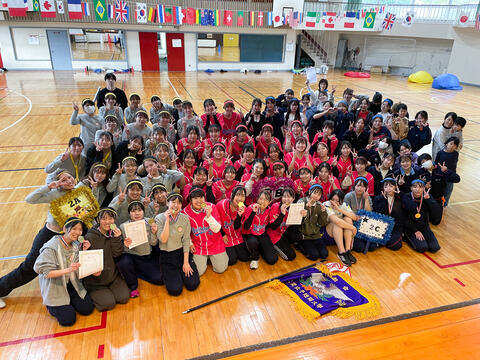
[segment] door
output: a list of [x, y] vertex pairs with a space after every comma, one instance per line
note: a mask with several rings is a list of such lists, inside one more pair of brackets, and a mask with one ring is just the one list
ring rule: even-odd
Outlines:
[[159, 71], [159, 62], [158, 47], [157, 32], [139, 32], [139, 38], [141, 61], [142, 71]]
[[168, 69], [170, 71], [185, 71], [185, 65], [184, 42], [184, 33], [167, 33], [166, 36], [167, 47]]
[[67, 30], [47, 30], [47, 36], [48, 40], [52, 66], [54, 70], [72, 70], [72, 63], [70, 47], [69, 35]]

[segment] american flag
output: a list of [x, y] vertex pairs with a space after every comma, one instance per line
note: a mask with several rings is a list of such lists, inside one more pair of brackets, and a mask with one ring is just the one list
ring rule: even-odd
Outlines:
[[384, 19], [382, 24], [382, 28], [386, 30], [391, 30], [396, 19], [396, 15], [391, 13], [387, 12]]
[[115, 16], [117, 21], [122, 22], [127, 22], [128, 20], [129, 12], [129, 8], [126, 2], [121, 0], [116, 0], [115, 7]]
[[476, 30], [480, 30], [480, 1], [479, 4], [477, 7], [477, 9], [475, 17], [475, 28]]

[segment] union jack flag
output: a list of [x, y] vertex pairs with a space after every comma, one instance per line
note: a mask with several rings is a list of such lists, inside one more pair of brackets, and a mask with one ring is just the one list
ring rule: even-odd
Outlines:
[[115, 16], [117, 21], [122, 22], [126, 22], [128, 21], [129, 13], [129, 8], [126, 2], [121, 0], [116, 0], [115, 7]]
[[396, 15], [391, 13], [387, 12], [384, 19], [382, 23], [382, 28], [386, 30], [391, 30], [396, 19]]

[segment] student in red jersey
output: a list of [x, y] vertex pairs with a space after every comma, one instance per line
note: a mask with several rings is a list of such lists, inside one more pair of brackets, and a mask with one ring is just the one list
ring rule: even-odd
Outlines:
[[271, 144], [268, 149], [268, 158], [265, 159], [266, 164], [268, 168], [268, 176], [272, 177], [273, 175], [274, 177], [273, 168], [273, 163], [274, 163], [278, 161], [283, 161], [283, 152], [282, 152], [280, 147], [276, 144]]
[[335, 154], [336, 149], [338, 145], [338, 140], [333, 132], [334, 132], [334, 122], [329, 120], [328, 120], [323, 123], [323, 132], [318, 132], [315, 136], [312, 142], [312, 146], [316, 146], [317, 142], [321, 142], [327, 144], [330, 150], [329, 155], [332, 156]]
[[217, 112], [217, 108], [213, 99], [209, 98], [204, 100], [203, 104], [205, 113], [201, 115], [201, 119], [203, 123], [204, 130], [206, 133], [206, 138], [209, 138], [211, 135], [209, 130], [211, 125], [217, 125], [220, 130], [221, 126], [220, 123], [218, 119], [219, 114]]
[[200, 133], [198, 127], [191, 125], [186, 130], [187, 137], [179, 140], [177, 144], [177, 154], [179, 158], [183, 158], [183, 151], [187, 149], [192, 149], [196, 154], [199, 159], [203, 156], [200, 150], [201, 144], [199, 140], [200, 138]]
[[228, 265], [230, 266], [235, 264], [239, 260], [243, 262], [249, 261], [250, 255], [242, 236], [242, 216], [246, 208], [244, 203], [246, 197], [245, 188], [241, 186], [236, 186], [231, 193], [230, 197], [222, 200], [215, 205], [220, 216], [221, 230], [228, 257]]
[[254, 141], [248, 134], [247, 127], [243, 123], [236, 126], [236, 136], [232, 137], [229, 142], [228, 147], [228, 153], [234, 160], [238, 160], [243, 151], [243, 147], [248, 143], [252, 144], [255, 149]]
[[258, 263], [261, 254], [267, 264], [272, 265], [276, 263], [278, 259], [278, 256], [268, 235], [265, 231], [266, 230], [266, 226], [269, 222], [269, 214], [270, 210], [269, 206], [271, 201], [271, 192], [268, 190], [262, 190], [259, 195], [257, 201], [248, 207], [243, 215], [243, 230], [244, 238], [251, 257], [250, 269], [258, 269]]
[[239, 160], [234, 162], [234, 166], [237, 171], [237, 180], [241, 179], [244, 174], [250, 174], [252, 169], [255, 158], [255, 149], [252, 144], [246, 144], [243, 148], [242, 154]]
[[363, 177], [367, 179], [368, 181], [368, 195], [370, 196], [374, 196], [375, 180], [372, 174], [371, 174], [366, 170], [368, 165], [368, 162], [366, 158], [361, 156], [356, 159], [355, 164], [355, 168], [356, 170], [352, 172], [352, 183], [355, 183], [355, 180], [359, 177]]
[[354, 161], [354, 156], [352, 150], [352, 146], [349, 141], [344, 141], [340, 144], [339, 151], [339, 155], [335, 165], [332, 162], [332, 166], [336, 167], [338, 171], [338, 179], [341, 183], [349, 171], [351, 172], [353, 167]]
[[229, 141], [234, 135], [236, 130], [236, 126], [242, 122], [242, 116], [240, 110], [237, 112], [233, 111], [235, 110], [234, 102], [231, 100], [225, 100], [223, 108], [224, 108], [224, 112], [218, 116], [218, 118], [222, 131], [221, 133], [222, 137]]
[[299, 170], [302, 167], [309, 167], [313, 173], [313, 161], [311, 156], [308, 152], [308, 143], [307, 139], [303, 137], [299, 137], [296, 141], [295, 147], [294, 151], [289, 153], [285, 154], [285, 161], [288, 166], [288, 170], [291, 174], [292, 179], [295, 180], [298, 178]]
[[258, 98], [254, 98], [252, 102], [252, 106], [250, 111], [246, 114], [244, 119], [247, 127], [249, 131], [255, 139], [261, 133], [262, 127], [265, 123], [265, 116], [261, 112], [262, 101]]
[[275, 144], [281, 149], [281, 144], [279, 140], [273, 136], [273, 126], [270, 124], [264, 124], [261, 132], [258, 138], [257, 143], [257, 149], [258, 157], [266, 159], [270, 155], [268, 150], [270, 145]]
[[263, 159], [256, 159], [253, 164], [252, 173], [250, 174], [248, 173], [243, 175], [241, 182], [245, 186], [246, 190], [247, 198], [247, 205], [253, 204], [256, 200], [256, 194], [252, 194], [253, 186], [258, 182], [264, 180], [267, 176], [267, 170], [265, 162]]
[[220, 126], [217, 124], [213, 124], [209, 126], [208, 131], [208, 137], [206, 138], [202, 141], [200, 151], [204, 160], [211, 156], [213, 150], [213, 145], [217, 143], [223, 143], [223, 139], [220, 136]]
[[296, 192], [297, 193], [299, 198], [302, 198], [307, 196], [310, 188], [315, 182], [313, 179], [312, 172], [309, 167], [302, 167], [299, 171], [299, 179], [295, 180]]
[[205, 193], [201, 188], [195, 187], [190, 190], [188, 199], [189, 203], [183, 211], [190, 219], [191, 231], [191, 238], [193, 245], [193, 259], [198, 270], [199, 276], [201, 276], [205, 273], [207, 266], [207, 260], [210, 260], [214, 272], [222, 273], [228, 268], [228, 256], [225, 250], [225, 247], [221, 232], [220, 216], [214, 204], [205, 201]]
[[287, 132], [285, 136], [284, 151], [286, 152], [290, 152], [294, 149], [296, 141], [299, 137], [304, 137], [308, 140], [308, 133], [304, 129], [302, 124], [300, 121], [294, 120], [296, 121], [293, 121], [289, 132]]
[[323, 202], [327, 201], [331, 193], [335, 190], [341, 189], [340, 183], [336, 177], [331, 174], [331, 166], [328, 162], [323, 162], [318, 166], [317, 171], [318, 175], [314, 181], [322, 186], [322, 196], [321, 201]]
[[177, 185], [182, 192], [185, 185], [193, 183], [193, 178], [195, 169], [198, 168], [196, 164], [197, 160], [195, 152], [191, 149], [186, 149], [183, 153], [183, 162], [178, 170], [184, 174], [184, 178], [177, 183]]
[[290, 227], [287, 227], [286, 222], [288, 215], [289, 206], [295, 201], [295, 192], [290, 188], [285, 188], [282, 193], [281, 202], [277, 202], [271, 206], [269, 216], [269, 224], [267, 225], [266, 232], [268, 236], [269, 236], [274, 248], [280, 257], [286, 261], [290, 261], [296, 259], [296, 253], [290, 244], [299, 241], [300, 237], [297, 236], [295, 231], [288, 231]]
[[313, 163], [314, 168], [316, 169], [320, 164], [324, 162], [328, 162], [329, 164], [333, 163], [333, 162], [335, 158], [329, 156], [330, 151], [328, 146], [329, 145], [323, 142], [317, 142], [316, 146], [315, 147], [316, 151], [314, 153], [312, 157]]
[[239, 185], [239, 181], [235, 180], [237, 172], [233, 166], [230, 165], [226, 167], [221, 180], [214, 182], [212, 187], [216, 202], [217, 204], [221, 200], [230, 198], [234, 188]]
[[216, 181], [222, 179], [224, 171], [227, 166], [231, 165], [231, 157], [225, 157], [226, 154], [225, 149], [225, 145], [222, 143], [215, 143], [212, 149], [213, 151], [213, 158], [209, 158], [203, 162], [203, 167], [207, 168], [209, 173], [209, 177], [213, 177], [213, 180]]
[[205, 195], [208, 202], [215, 203], [215, 197], [213, 193], [212, 185], [213, 185], [212, 178], [208, 176], [208, 171], [203, 167], [197, 167], [194, 171], [193, 175], [193, 179], [192, 183], [185, 185], [184, 190], [183, 188], [184, 206], [185, 206], [190, 192], [193, 187], [197, 187], [203, 190]]

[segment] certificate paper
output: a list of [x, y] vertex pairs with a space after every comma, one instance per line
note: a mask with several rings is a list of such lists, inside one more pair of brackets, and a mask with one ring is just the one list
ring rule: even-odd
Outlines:
[[302, 222], [303, 216], [301, 215], [301, 211], [304, 210], [304, 203], [302, 202], [300, 203], [295, 203], [290, 205], [288, 211], [288, 216], [286, 221], [286, 225], [300, 225]]
[[79, 268], [79, 278], [81, 279], [85, 277], [93, 274], [97, 272], [102, 271], [104, 266], [103, 261], [103, 249], [97, 249], [99, 250], [79, 251], [79, 262], [81, 265]]
[[139, 220], [139, 221], [124, 223], [125, 238], [131, 238], [132, 242], [128, 249], [131, 249], [138, 246], [148, 242], [148, 238], [145, 220]]
[[308, 80], [310, 84], [314, 84], [317, 82], [317, 78], [316, 69], [315, 67], [310, 67], [306, 69], [306, 73], [307, 79]]

